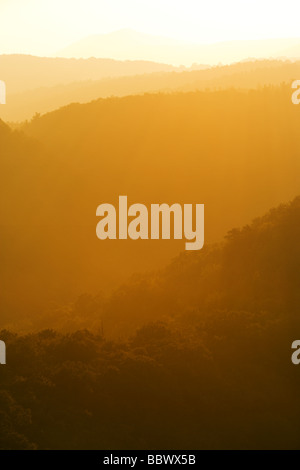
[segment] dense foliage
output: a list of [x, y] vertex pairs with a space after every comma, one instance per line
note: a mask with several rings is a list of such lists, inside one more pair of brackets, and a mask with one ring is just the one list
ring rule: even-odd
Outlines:
[[105, 302], [84, 295], [67, 315], [81, 316], [94, 325], [94, 332], [84, 329], [70, 333], [47, 330], [25, 335], [2, 331], [0, 336], [7, 344], [8, 365], [0, 367], [0, 448], [103, 449], [282, 448], [299, 448], [300, 416], [299, 400], [300, 370], [291, 361], [291, 342], [300, 336], [299, 298], [300, 256], [299, 239], [300, 197], [288, 205], [279, 207], [241, 230], [232, 231], [223, 244], [209, 248], [196, 256], [185, 253], [166, 269], [157, 274], [135, 279]]

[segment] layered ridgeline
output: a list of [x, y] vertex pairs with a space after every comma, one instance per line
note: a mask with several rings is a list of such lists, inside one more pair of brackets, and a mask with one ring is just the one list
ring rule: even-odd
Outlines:
[[101, 59], [103, 58], [74, 59], [41, 57], [19, 54], [5, 55], [1, 54], [0, 61], [1, 79], [7, 83], [9, 93], [19, 93], [41, 87], [49, 87], [60, 84], [67, 84], [75, 81], [94, 80], [99, 80], [104, 78], [136, 75], [141, 74], [176, 70], [177, 68], [170, 65], [148, 61], [140, 60], [133, 61], [127, 60], [120, 61], [109, 58]]
[[[298, 338], [300, 326], [299, 308], [300, 300], [299, 284], [300, 278], [300, 249], [298, 241], [300, 234], [300, 195], [288, 204], [283, 204], [242, 228], [229, 231], [222, 243], [206, 247], [203, 251], [190, 254], [183, 253], [166, 268], [151, 275], [137, 276], [119, 289], [105, 303], [89, 296], [82, 296], [73, 307], [74, 317], [80, 321], [86, 315], [78, 315], [81, 309], [87, 313], [89, 308], [94, 311], [94, 325], [99, 325], [99, 313], [101, 312], [101, 326], [108, 337], [127, 337], [147, 323], [161, 321], [179, 330], [187, 332], [196, 327], [218, 334], [236, 334], [235, 329], [243, 327], [251, 328], [257, 325], [257, 330], [264, 334], [268, 328], [281, 325], [282, 342]], [[75, 321], [74, 327], [79, 328]], [[284, 354], [284, 347], [280, 353]]]
[[229, 231], [222, 242], [206, 246], [202, 251], [189, 253], [183, 252], [165, 268], [149, 273], [135, 275], [109, 296], [84, 294], [78, 297], [76, 301], [40, 316], [35, 325], [42, 328], [46, 325], [59, 331], [68, 332], [84, 328], [100, 332], [108, 339], [125, 339], [133, 335], [140, 329], [139, 336], [145, 335], [145, 339], [161, 324], [189, 335], [195, 328], [210, 328], [230, 335], [230, 331], [243, 325], [253, 327], [260, 323], [261, 332], [279, 325], [285, 340], [289, 334], [291, 340], [296, 339], [300, 326], [299, 310], [300, 250], [298, 241], [300, 234], [300, 195], [288, 204], [282, 204], [242, 228]]
[[[196, 64], [189, 69], [172, 67], [144, 62], [127, 62], [107, 61], [113, 64], [116, 70], [100, 65], [99, 59], [68, 61], [49, 59], [24, 58], [24, 63], [28, 60], [29, 64], [24, 68], [32, 73], [32, 68], [30, 61], [49, 61], [53, 69], [49, 75], [42, 74], [44, 68], [35, 75], [25, 80], [26, 88], [20, 88], [17, 93], [13, 81], [16, 76], [11, 76], [7, 83], [7, 105], [1, 109], [1, 117], [7, 121], [21, 121], [32, 118], [36, 113], [45, 113], [74, 102], [79, 103], [85, 103], [101, 97], [122, 96], [158, 92], [169, 92], [224, 89], [228, 88], [249, 89], [258, 88], [268, 85], [280, 86], [283, 82], [289, 85], [300, 76], [300, 61], [294, 62], [275, 60], [267, 60], [243, 62], [226, 66], [207, 67]], [[22, 84], [15, 84], [22, 87]], [[2, 59], [0, 55], [0, 64]]]
[[[69, 313], [69, 318], [90, 326], [94, 331], [81, 330], [68, 335], [48, 330], [25, 336], [18, 336], [7, 331], [0, 331], [1, 338], [6, 341], [9, 358], [9, 373], [1, 367], [0, 414], [0, 449], [106, 449], [159, 448], [228, 449], [299, 449], [299, 370], [291, 361], [291, 344], [299, 335], [300, 223], [300, 197], [287, 205], [282, 205], [240, 230], [232, 230], [224, 243], [196, 254], [183, 254], [166, 269], [157, 274], [137, 279], [116, 293], [104, 307], [97, 298], [81, 297]], [[108, 331], [114, 329], [115, 336], [126, 332], [132, 335], [125, 341], [110, 341]], [[93, 321], [98, 317], [99, 330], [97, 334]], [[66, 308], [58, 313], [67, 318]], [[99, 321], [102, 314], [102, 329]]]
[[[133, 76], [178, 70], [183, 70], [170, 65], [142, 60], [132, 61], [127, 60], [121, 61], [110, 59], [93, 58], [85, 59], [73, 59], [40, 57], [28, 55], [15, 54], [11, 55], [0, 55], [0, 68], [1, 74], [0, 79], [6, 83], [7, 95], [7, 106], [1, 109], [0, 117], [5, 120], [17, 121], [31, 118], [34, 113], [52, 110], [64, 104], [68, 104], [74, 100], [74, 96], [65, 102], [64, 95], [68, 96], [74, 88], [72, 85], [69, 91], [67, 85], [88, 81], [92, 84], [94, 81], [111, 78]], [[56, 92], [53, 94], [51, 87], [55, 87]]]
[[96, 209], [98, 205], [107, 202], [117, 206], [119, 195], [127, 195], [129, 204], [139, 202], [148, 206], [155, 203], [205, 203], [205, 245], [220, 240], [232, 227], [244, 225], [271, 207], [295, 197], [299, 193], [300, 182], [298, 129], [300, 117], [298, 107], [291, 104], [290, 87], [269, 88], [243, 93], [233, 90], [166, 95], [162, 94], [100, 100], [84, 105], [72, 105], [34, 120], [23, 128], [23, 133], [4, 130], [10, 136], [1, 153], [1, 226], [1, 244], [6, 247], [0, 275], [3, 288], [1, 295], [3, 315], [7, 322], [26, 317], [30, 328], [36, 315], [46, 310], [52, 310], [84, 293], [95, 293], [113, 289], [133, 273], [156, 269], [163, 266], [184, 249], [184, 240], [98, 240], [96, 236]]

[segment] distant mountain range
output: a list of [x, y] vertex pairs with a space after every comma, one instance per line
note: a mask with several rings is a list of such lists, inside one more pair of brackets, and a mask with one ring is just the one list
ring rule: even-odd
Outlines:
[[276, 58], [280, 57], [293, 58], [300, 58], [300, 39], [279, 39], [230, 41], [211, 44], [192, 44], [163, 37], [150, 35], [126, 29], [106, 34], [93, 35], [82, 39], [59, 51], [56, 55], [63, 57], [86, 58], [90, 57], [138, 60], [145, 60], [156, 61], [176, 65], [184, 64], [188, 66], [194, 63], [203, 63], [213, 65], [220, 63], [226, 64], [250, 58]]
[[[232, 88], [247, 89], [253, 89], [270, 85], [278, 86], [283, 83], [290, 84], [300, 76], [300, 61], [261, 60], [257, 61], [242, 62], [226, 66], [209, 67], [203, 70], [182, 69], [166, 66], [167, 72], [161, 71], [134, 75], [106, 77], [99, 80], [92, 79], [76, 81], [90, 71], [92, 77], [95, 72], [90, 66], [90, 60], [60, 59], [58, 65], [61, 70], [56, 72], [57, 80], [64, 67], [69, 67], [73, 62], [81, 64], [81, 69], [78, 75], [69, 76], [70, 82], [58, 84], [51, 86], [39, 86], [32, 90], [27, 90], [17, 93], [11, 92], [13, 88], [11, 82], [7, 82], [7, 104], [0, 109], [0, 117], [6, 121], [15, 122], [30, 119], [37, 113], [43, 114], [74, 102], [83, 103], [100, 98], [162, 92], [166, 93], [175, 92], [186, 92], [199, 90]], [[151, 70], [152, 64], [155, 69], [157, 64], [142, 62]], [[54, 80], [54, 76], [48, 75], [47, 80]], [[90, 59], [93, 61], [101, 63], [101, 59]], [[141, 63], [128, 62], [136, 66]], [[42, 76], [34, 78], [41, 81]], [[29, 56], [28, 64], [32, 59]], [[44, 64], [44, 59], [40, 60]], [[126, 63], [116, 62], [120, 64]]]
[[76, 81], [93, 80], [99, 80], [105, 78], [136, 75], [157, 72], [169, 72], [177, 69], [170, 65], [146, 61], [119, 61], [111, 59], [98, 59], [94, 58], [86, 59], [75, 59], [59, 58], [39, 57], [28, 55], [16, 55], [0, 55], [0, 79], [5, 81], [7, 86], [7, 93], [16, 93], [44, 86], [54, 86], [60, 84], [65, 84]]

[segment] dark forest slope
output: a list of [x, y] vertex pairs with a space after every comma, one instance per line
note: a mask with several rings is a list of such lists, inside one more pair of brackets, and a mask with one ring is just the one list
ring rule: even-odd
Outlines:
[[[100, 332], [79, 331], [66, 335], [50, 330], [20, 337], [3, 330], [0, 336], [7, 344], [9, 366], [0, 368], [0, 448], [101, 449], [289, 449], [299, 449], [299, 370], [291, 362], [291, 343], [299, 338], [300, 222], [300, 197], [290, 204], [280, 206], [241, 230], [231, 230], [225, 243], [198, 254], [182, 255], [163, 272], [134, 281], [111, 299], [109, 315], [113, 324], [122, 331], [136, 323], [146, 323], [125, 342], [112, 342]], [[86, 297], [78, 301], [72, 315], [87, 319], [97, 301]]]

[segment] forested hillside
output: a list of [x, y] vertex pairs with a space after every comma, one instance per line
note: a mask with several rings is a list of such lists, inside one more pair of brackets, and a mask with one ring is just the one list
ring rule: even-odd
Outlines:
[[186, 254], [179, 257], [166, 269], [157, 274], [133, 281], [110, 299], [108, 312], [112, 324], [120, 331], [131, 326], [131, 334], [122, 340], [109, 340], [105, 324], [98, 323], [98, 331], [93, 321], [102, 313], [91, 308], [96, 299], [79, 299], [71, 316], [89, 319], [94, 331], [83, 330], [65, 334], [49, 330], [23, 336], [5, 331], [0, 331], [0, 336], [7, 344], [9, 367], [0, 368], [0, 448], [77, 449], [231, 449], [299, 449], [299, 427], [300, 411], [297, 391], [300, 385], [299, 370], [291, 362], [291, 344], [300, 328], [299, 305], [300, 254], [299, 243], [300, 198], [287, 205], [282, 205], [240, 230], [232, 230], [223, 243], [209, 248], [198, 254]]
[[99, 204], [107, 202], [117, 206], [119, 195], [127, 195], [129, 204], [137, 202], [149, 205], [155, 203], [205, 203], [205, 245], [218, 241], [233, 227], [244, 225], [274, 206], [292, 199], [299, 193], [300, 175], [298, 127], [300, 118], [297, 106], [292, 105], [290, 87], [282, 86], [250, 91], [227, 90], [210, 92], [147, 95], [99, 100], [83, 105], [72, 105], [35, 119], [23, 127], [23, 131], [11, 132], [2, 124], [0, 169], [1, 219], [1, 244], [6, 247], [0, 275], [4, 288], [0, 298], [3, 316], [13, 323], [16, 318], [22, 318], [30, 330], [41, 310], [52, 310], [73, 301], [81, 294], [107, 293], [115, 289], [132, 274], [161, 268], [184, 249], [184, 242], [179, 240], [139, 240], [101, 241], [96, 238], [96, 209]]
[[[1, 109], [1, 117], [7, 121], [20, 121], [29, 120], [37, 113], [45, 113], [67, 105], [71, 103], [86, 103], [95, 99], [116, 96], [124, 96], [148, 93], [163, 93], [186, 92], [204, 90], [218, 90], [231, 88], [244, 89], [255, 89], [270, 85], [279, 86], [284, 83], [288, 86], [300, 76], [300, 62], [273, 60], [249, 61], [224, 66], [204, 67], [196, 65], [190, 69], [160, 67], [156, 64], [145, 63], [143, 68], [143, 63], [116, 63], [119, 67], [119, 74], [115, 71], [111, 74], [94, 59], [90, 61], [78, 61], [74, 64], [70, 63], [70, 74], [64, 75], [64, 80], [60, 80], [59, 71], [61, 66], [63, 70], [67, 65], [53, 63], [53, 68], [58, 67], [57, 78], [46, 77], [38, 83], [33, 82], [29, 89], [25, 88], [16, 92], [15, 87], [7, 86], [7, 105]], [[71, 74], [74, 66], [76, 67], [76, 73]]]

